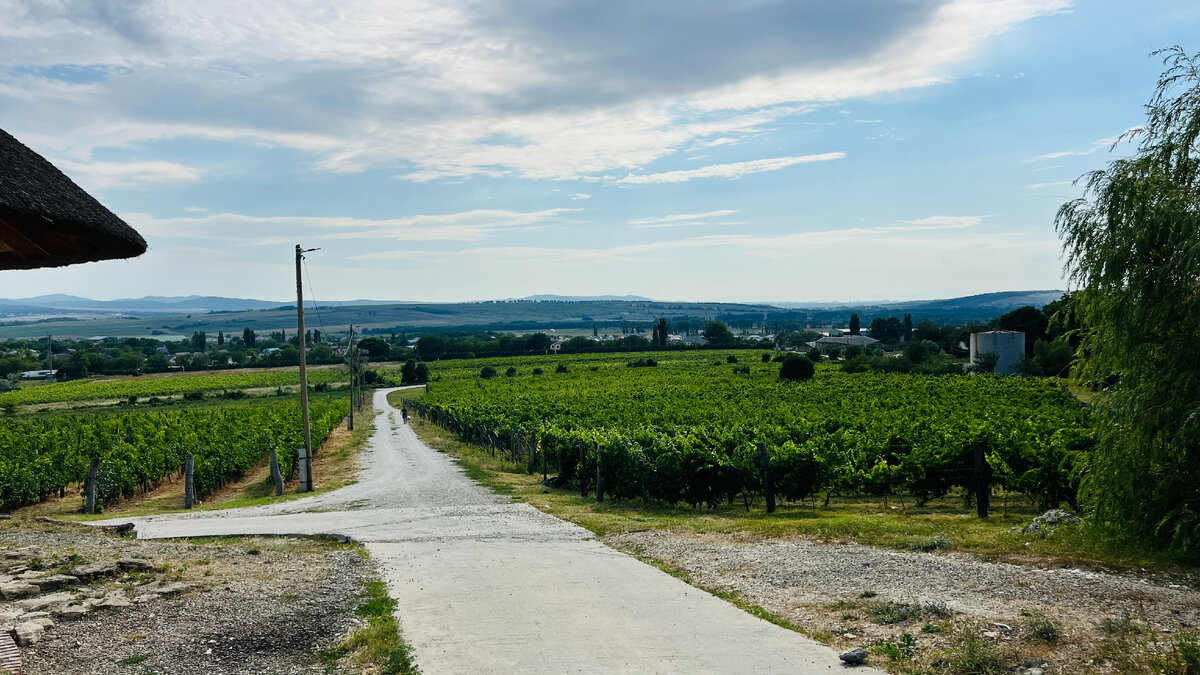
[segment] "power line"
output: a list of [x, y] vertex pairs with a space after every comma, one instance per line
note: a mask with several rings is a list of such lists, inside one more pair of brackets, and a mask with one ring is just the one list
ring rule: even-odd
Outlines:
[[315, 293], [309, 272], [307, 267], [306, 260], [302, 258], [305, 276], [308, 281], [310, 289], [310, 294], [313, 299], [313, 305], [323, 332], [328, 333], [322, 319], [319, 307], [319, 302], [315, 296]]

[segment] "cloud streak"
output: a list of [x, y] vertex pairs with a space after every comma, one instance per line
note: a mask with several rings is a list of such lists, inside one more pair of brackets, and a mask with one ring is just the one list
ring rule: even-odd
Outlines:
[[845, 158], [847, 154], [841, 151], [817, 154], [761, 159], [733, 163], [710, 165], [696, 169], [671, 171], [651, 174], [630, 174], [613, 182], [619, 185], [643, 185], [687, 182], [695, 179], [710, 178], [738, 179], [748, 175], [779, 170], [800, 164], [833, 161]]

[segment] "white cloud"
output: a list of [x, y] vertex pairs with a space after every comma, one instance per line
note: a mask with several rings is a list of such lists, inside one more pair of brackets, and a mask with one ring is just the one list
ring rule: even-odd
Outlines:
[[389, 219], [372, 219], [349, 217], [307, 216], [256, 216], [233, 213], [224, 213], [193, 217], [159, 218], [139, 213], [125, 213], [121, 214], [136, 230], [151, 238], [212, 239], [237, 242], [247, 245], [273, 245], [300, 236], [316, 239], [391, 239], [403, 241], [478, 241], [496, 233], [508, 231], [531, 231], [566, 222], [562, 217], [575, 209], [556, 208], [529, 212], [494, 209], [482, 209], [446, 214], [422, 214]]
[[936, 215], [920, 219], [900, 221], [909, 225], [918, 226], [929, 226], [935, 228], [967, 228], [977, 226], [985, 219], [989, 217], [988, 215], [968, 216], [945, 216]]
[[572, 200], [586, 200], [591, 198], [591, 194], [581, 193], [574, 193], [570, 196]]
[[700, 213], [678, 214], [663, 216], [640, 218], [628, 221], [629, 224], [638, 225], [666, 224], [684, 221], [692, 221], [725, 216], [738, 213], [738, 210], [732, 209], [725, 209]]
[[689, 170], [680, 170], [651, 174], [630, 174], [613, 182], [624, 185], [630, 185], [684, 182], [699, 178], [718, 178], [737, 179], [747, 175], [770, 171], [774, 171], [800, 164], [838, 160], [847, 157], [843, 151], [817, 154], [763, 159], [733, 163], [713, 165]]
[[172, 162], [163, 161], [119, 162], [78, 162], [67, 160], [59, 160], [56, 165], [87, 189], [122, 188], [130, 188], [161, 185], [194, 183], [201, 179], [203, 173], [195, 168]]
[[[728, 146], [781, 120], [825, 104], [945, 82], [990, 39], [1029, 20], [1069, 8], [1071, 0], [949, 0], [932, 11], [920, 2], [880, 7], [890, 17], [858, 26], [822, 25], [826, 13], [816, 11], [810, 21], [767, 21], [748, 34], [760, 49], [748, 49], [736, 41], [717, 47], [686, 32], [664, 36], [654, 22], [632, 27], [616, 51], [603, 28], [580, 27], [541, 7], [427, 0], [351, 0], [333, 5], [266, 0], [249, 5], [231, 0], [200, 3], [151, 2], [113, 6], [101, 11], [86, 3], [0, 3], [0, 62], [40, 72], [64, 65], [95, 70], [92, 81], [77, 85], [49, 76], [0, 74], [0, 98], [13, 104], [6, 117], [20, 121], [20, 136], [59, 155], [90, 162], [96, 149], [124, 148], [140, 162], [156, 142], [188, 138], [296, 149], [311, 155], [315, 167], [344, 174], [385, 167], [412, 181], [449, 180], [472, 176], [516, 176], [529, 179], [574, 179], [640, 169], [687, 148]], [[723, 33], [729, 20], [774, 11], [753, 3], [689, 16], [703, 35]], [[677, 69], [690, 58], [650, 59], [631, 71], [625, 46], [656, 56], [661, 49], [686, 50], [682, 57], [711, 59], [710, 68]], [[810, 51], [791, 33], [808, 29], [818, 49]], [[37, 114], [52, 100], [53, 115]]]
[[1023, 161], [1027, 163], [1058, 159], [1071, 156], [1084, 156], [1092, 154], [1098, 151], [1111, 149], [1122, 140], [1122, 137], [1138, 129], [1135, 127], [1127, 130], [1118, 135], [1094, 140], [1087, 149], [1061, 151], [1042, 154]]
[[1051, 182], [1046, 182], [1027, 185], [1028, 189], [1036, 190], [1049, 187], [1064, 186], [1073, 184], [1074, 181], [1055, 181]]

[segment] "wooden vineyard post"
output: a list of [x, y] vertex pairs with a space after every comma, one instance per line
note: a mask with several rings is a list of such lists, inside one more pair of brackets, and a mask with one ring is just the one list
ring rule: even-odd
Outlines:
[[545, 450], [540, 448], [540, 444], [538, 443], [538, 439], [535, 435], [534, 447], [541, 449], [543, 481], [544, 485], [548, 479], [548, 469], [547, 465], [548, 459]]
[[274, 485], [275, 495], [279, 496], [283, 494], [283, 480], [278, 460], [277, 448], [273, 447], [270, 450], [270, 469]]
[[604, 499], [604, 487], [601, 462], [602, 449], [600, 444], [598, 443], [596, 447], [596, 503], [603, 503]]
[[766, 443], [757, 443], [758, 458], [762, 474], [763, 491], [765, 496], [768, 513], [773, 513], [776, 508], [775, 498], [770, 480], [769, 469], [769, 451]]
[[586, 481], [584, 473], [585, 461], [585, 445], [583, 441], [578, 441], [578, 465], [577, 474], [579, 479], [580, 491], [580, 497], [587, 497], [587, 490]]
[[185, 482], [184, 509], [193, 509], [194, 499], [194, 455], [189, 454], [185, 458], [184, 468]]
[[303, 493], [310, 492], [312, 488], [311, 484], [310, 461], [309, 456], [305, 447], [301, 447], [298, 451], [298, 464], [300, 480], [300, 484], [299, 491]]
[[100, 459], [96, 456], [90, 462], [86, 477], [85, 486], [85, 513], [94, 515], [96, 502], [96, 483]]
[[978, 518], [987, 518], [989, 514], [990, 498], [991, 468], [986, 460], [984, 443], [976, 442], [973, 448], [974, 452], [975, 486], [977, 512]]

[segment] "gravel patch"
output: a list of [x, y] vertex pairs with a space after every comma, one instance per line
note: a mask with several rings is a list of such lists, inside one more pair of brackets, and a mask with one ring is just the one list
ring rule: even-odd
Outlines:
[[957, 617], [989, 630], [989, 637], [1018, 649], [1029, 644], [1029, 636], [1022, 634], [1030, 613], [1042, 613], [1062, 626], [1064, 637], [1057, 650], [1065, 672], [1074, 672], [1071, 662], [1085, 670], [1097, 643], [1105, 639], [1099, 622], [1128, 612], [1147, 630], [1167, 638], [1179, 631], [1195, 631], [1200, 625], [1200, 574], [1189, 578], [1107, 573], [1068, 568], [1050, 569], [982, 560], [966, 554], [902, 552], [851, 544], [822, 544], [798, 538], [764, 539], [745, 536], [650, 530], [610, 535], [604, 539], [610, 546], [684, 570], [696, 586], [730, 592], [808, 630], [833, 635], [833, 644], [845, 646], [895, 637], [900, 630], [919, 632], [923, 622], [939, 620], [927, 612], [906, 622], [882, 625], [871, 620], [871, 610], [885, 603], [902, 603], [918, 607], [943, 606]]
[[[97, 608], [73, 621], [59, 616], [38, 643], [20, 648], [26, 670], [30, 675], [68, 672], [81, 674], [202, 672], [207, 673], [327, 673], [315, 658], [316, 652], [339, 642], [362, 622], [350, 611], [371, 566], [353, 549], [307, 540], [260, 538], [204, 542], [139, 541], [69, 526], [42, 526], [50, 531], [28, 531], [6, 523], [0, 534], [0, 553], [36, 546], [48, 567], [66, 562], [72, 555], [87, 563], [114, 562], [120, 558], [146, 560], [154, 570], [124, 573], [70, 589], [82, 599], [101, 596], [128, 599], [129, 605], [106, 609]], [[0, 602], [0, 614], [12, 604]]]

